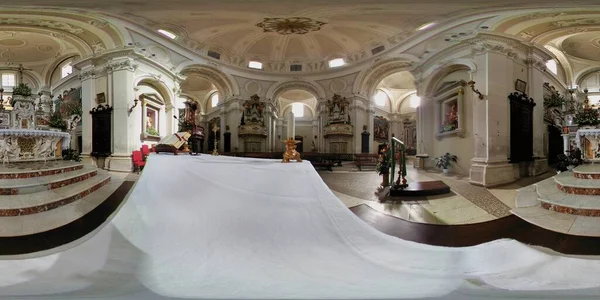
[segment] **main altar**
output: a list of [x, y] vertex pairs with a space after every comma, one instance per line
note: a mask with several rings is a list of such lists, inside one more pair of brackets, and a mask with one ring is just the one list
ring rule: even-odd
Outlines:
[[576, 140], [577, 146], [582, 152], [582, 158], [587, 161], [592, 162], [600, 162], [600, 129], [596, 128], [590, 129], [579, 129], [576, 134]]
[[67, 132], [51, 131], [48, 127], [48, 120], [50, 116], [51, 106], [51, 102], [38, 101], [37, 107], [35, 97], [15, 95], [12, 100], [12, 110], [7, 110], [4, 106], [0, 106], [0, 160], [3, 163], [16, 162], [43, 161], [62, 158], [62, 150], [70, 147], [70, 136]]

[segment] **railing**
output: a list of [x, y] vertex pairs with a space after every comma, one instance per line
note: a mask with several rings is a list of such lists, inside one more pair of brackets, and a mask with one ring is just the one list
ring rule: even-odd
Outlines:
[[[406, 166], [406, 148], [404, 143], [398, 139], [393, 136], [391, 140], [392, 162], [392, 169], [390, 179], [390, 184], [393, 188], [400, 189], [405, 189], [408, 185], [406, 178], [407, 173]], [[399, 162], [400, 168], [398, 172], [398, 179], [394, 182], [395, 175], [396, 159], [396, 150], [398, 146], [400, 151]]]

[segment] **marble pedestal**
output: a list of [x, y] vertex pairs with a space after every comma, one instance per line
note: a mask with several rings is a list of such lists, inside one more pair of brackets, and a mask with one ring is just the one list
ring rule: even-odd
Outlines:
[[515, 166], [506, 160], [493, 162], [489, 161], [482, 161], [474, 159], [473, 158], [470, 170], [470, 184], [487, 187], [492, 187], [513, 182], [516, 180], [515, 171], [516, 171]]
[[131, 155], [127, 154], [114, 154], [106, 158], [105, 163], [105, 168], [110, 171], [119, 172], [132, 172], [133, 168], [133, 164], [132, 160]]
[[21, 162], [42, 161], [62, 158], [62, 149], [69, 149], [70, 141], [70, 135], [65, 132], [58, 132], [42, 130], [18, 129], [4, 129], [0, 131], [0, 160], [5, 163], [12, 162]]

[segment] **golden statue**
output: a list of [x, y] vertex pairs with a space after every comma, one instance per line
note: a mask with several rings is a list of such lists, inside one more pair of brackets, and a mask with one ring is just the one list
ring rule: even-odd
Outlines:
[[300, 143], [300, 141], [297, 141], [290, 137], [287, 140], [283, 141], [286, 145], [286, 150], [283, 154], [283, 158], [282, 163], [287, 163], [291, 161], [289, 160], [295, 160], [298, 162], [302, 162], [302, 160], [300, 156], [300, 153], [296, 151], [296, 144]]

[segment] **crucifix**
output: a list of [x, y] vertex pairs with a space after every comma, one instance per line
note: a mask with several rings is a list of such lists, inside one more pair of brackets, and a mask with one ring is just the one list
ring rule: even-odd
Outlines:
[[33, 69], [27, 69], [23, 67], [23, 64], [19, 64], [19, 68], [18, 66], [17, 70], [19, 73], [19, 83], [23, 83], [23, 71], [30, 71]]
[[212, 154], [214, 156], [218, 156], [219, 154], [217, 148], [217, 142], [218, 144], [217, 136], [217, 132], [220, 128], [218, 127], [216, 123], [215, 123], [212, 130], [214, 133], [214, 148]]

